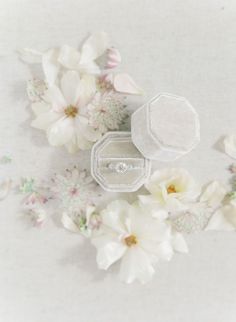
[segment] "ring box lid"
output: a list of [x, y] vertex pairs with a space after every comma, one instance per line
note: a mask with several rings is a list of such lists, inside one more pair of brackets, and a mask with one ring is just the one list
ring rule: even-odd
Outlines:
[[155, 97], [132, 114], [131, 123], [132, 140], [141, 153], [147, 158], [162, 161], [172, 161], [191, 151], [200, 141], [200, 125], [198, 116], [195, 110], [189, 102], [183, 97], [176, 96], [171, 94], [163, 93]]

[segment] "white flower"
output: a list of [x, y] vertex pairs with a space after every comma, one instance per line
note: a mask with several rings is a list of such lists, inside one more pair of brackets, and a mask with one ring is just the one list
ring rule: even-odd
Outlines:
[[43, 102], [39, 102], [32, 104], [32, 108], [37, 118], [32, 122], [32, 126], [46, 131], [49, 143], [54, 146], [66, 146], [69, 152], [75, 152], [79, 149], [83, 150], [91, 147], [92, 143], [100, 137], [100, 133], [92, 128], [88, 123], [86, 106], [92, 98], [96, 91], [94, 79], [88, 76], [80, 77], [78, 73], [74, 71], [69, 71], [62, 76], [61, 83], [61, 89], [55, 85], [48, 88], [45, 95], [45, 100], [49, 103]]
[[224, 147], [226, 154], [227, 154], [231, 157], [235, 159], [236, 159], [236, 135], [228, 135], [230, 136], [226, 136], [224, 140]]
[[125, 201], [119, 200], [111, 203], [101, 213], [102, 224], [97, 234], [92, 235], [92, 243], [97, 249], [97, 262], [100, 269], [108, 269], [114, 263], [121, 259], [120, 278], [128, 283], [138, 280], [143, 283], [149, 281], [154, 273], [154, 264], [159, 260], [170, 260], [173, 254], [174, 249], [185, 252], [187, 251], [185, 242], [180, 234], [172, 235], [172, 230], [170, 225], [162, 219], [153, 217], [145, 213], [145, 209], [138, 204], [132, 205]]
[[156, 204], [160, 208], [166, 209], [170, 212], [175, 212], [181, 211], [187, 208], [187, 202], [195, 201], [199, 194], [199, 188], [194, 180], [186, 170], [174, 168], [166, 169], [159, 170], [153, 173], [153, 174], [145, 186], [152, 195], [139, 196], [140, 200], [145, 204]]
[[106, 92], [103, 94], [98, 92], [91, 103], [88, 107], [89, 115], [89, 121], [93, 128], [97, 129], [101, 133], [103, 134], [109, 130], [119, 130], [120, 126], [128, 116], [126, 109], [126, 107], [123, 102], [120, 96], [115, 93], [111, 92]]

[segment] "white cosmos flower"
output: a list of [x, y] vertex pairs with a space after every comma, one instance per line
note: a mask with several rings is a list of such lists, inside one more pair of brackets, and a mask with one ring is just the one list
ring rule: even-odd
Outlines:
[[100, 137], [100, 133], [92, 128], [88, 123], [87, 112], [86, 105], [90, 102], [96, 91], [94, 79], [87, 75], [85, 75], [81, 78], [77, 72], [73, 71], [68, 71], [61, 77], [60, 87], [54, 85], [49, 87], [45, 94], [44, 101], [33, 103], [32, 108], [37, 118], [32, 122], [32, 126], [46, 131], [49, 143], [54, 146], [66, 146], [69, 152], [75, 152], [79, 149], [83, 150], [91, 147], [92, 143]]
[[160, 218], [155, 218], [145, 213], [145, 208], [137, 204], [131, 205], [127, 202], [123, 200], [117, 200], [109, 204], [106, 209], [100, 213], [102, 223], [98, 232], [93, 235], [91, 240], [93, 245], [97, 248], [97, 261], [99, 268], [107, 270], [111, 265], [121, 259], [120, 274], [121, 280], [130, 283], [137, 280], [143, 283], [149, 281], [154, 273], [154, 264], [159, 260], [170, 260], [173, 254], [174, 250], [185, 252], [187, 251], [187, 247], [181, 235], [177, 233], [172, 234], [172, 229], [168, 222], [163, 219], [163, 213]]
[[154, 204], [160, 208], [165, 209], [170, 212], [176, 212], [181, 211], [187, 208], [187, 202], [195, 201], [199, 194], [199, 187], [194, 180], [187, 171], [183, 169], [173, 168], [168, 168], [154, 172], [150, 179], [146, 184], [146, 188], [150, 193], [152, 195], [143, 196], [139, 196], [141, 202], [147, 205]]

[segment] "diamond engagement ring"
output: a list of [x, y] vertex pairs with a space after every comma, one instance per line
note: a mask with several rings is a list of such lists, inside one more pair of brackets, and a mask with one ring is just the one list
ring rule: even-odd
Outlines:
[[139, 166], [135, 166], [131, 164], [128, 164], [124, 162], [112, 162], [108, 164], [107, 163], [107, 168], [112, 171], [119, 173], [126, 173], [127, 171], [141, 169], [141, 167]]

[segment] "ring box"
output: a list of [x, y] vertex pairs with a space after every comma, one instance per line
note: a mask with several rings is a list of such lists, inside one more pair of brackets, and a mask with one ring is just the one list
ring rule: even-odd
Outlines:
[[132, 114], [131, 125], [132, 140], [141, 153], [147, 158], [154, 160], [165, 161], [172, 161], [191, 151], [200, 141], [200, 125], [198, 115], [195, 110], [187, 100], [183, 97], [176, 96], [171, 94], [163, 93], [155, 97]]
[[104, 190], [116, 192], [132, 192], [138, 190], [144, 183], [150, 175], [151, 162], [143, 156], [135, 146], [132, 141], [130, 132], [109, 132], [104, 135], [102, 139], [93, 146], [91, 154], [91, 174]]

